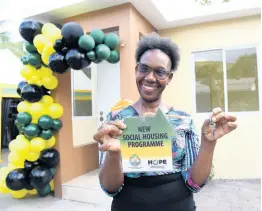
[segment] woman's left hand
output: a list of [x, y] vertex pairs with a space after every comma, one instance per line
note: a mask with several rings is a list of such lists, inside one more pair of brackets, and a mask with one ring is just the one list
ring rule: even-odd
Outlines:
[[[236, 120], [238, 119], [234, 116], [229, 114], [225, 114], [222, 110], [221, 108], [217, 108], [213, 109], [213, 110], [209, 120], [208, 118], [204, 123], [202, 127], [202, 132], [204, 140], [209, 141], [215, 141], [220, 138], [236, 129], [237, 127]], [[212, 120], [216, 125], [215, 130], [214, 128], [213, 136], [209, 124], [210, 124], [210, 120]]]

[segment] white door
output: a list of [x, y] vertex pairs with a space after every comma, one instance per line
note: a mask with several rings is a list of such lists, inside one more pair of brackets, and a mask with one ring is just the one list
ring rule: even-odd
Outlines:
[[105, 120], [107, 115], [110, 111], [111, 107], [115, 105], [120, 99], [120, 63], [115, 64], [111, 64], [105, 61], [99, 64], [98, 63], [96, 68], [97, 72], [97, 81], [96, 104], [97, 110], [96, 108], [99, 125], [99, 127], [103, 120]]
[[[120, 99], [120, 63], [115, 64], [111, 64], [105, 61], [101, 62], [101, 63], [96, 65], [97, 86], [96, 87], [96, 109], [98, 121], [98, 128], [106, 119], [107, 114], [110, 112], [111, 107], [115, 105]], [[99, 152], [99, 154], [99, 160], [101, 157]]]

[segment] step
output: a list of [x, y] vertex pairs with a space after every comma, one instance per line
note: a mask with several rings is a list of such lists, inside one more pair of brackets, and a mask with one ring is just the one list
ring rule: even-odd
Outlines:
[[106, 195], [102, 190], [99, 183], [98, 174], [99, 170], [96, 170], [76, 178], [62, 185], [62, 195], [63, 199], [71, 200], [76, 201], [83, 202], [96, 205], [108, 206], [109, 207], [111, 206], [112, 198]]

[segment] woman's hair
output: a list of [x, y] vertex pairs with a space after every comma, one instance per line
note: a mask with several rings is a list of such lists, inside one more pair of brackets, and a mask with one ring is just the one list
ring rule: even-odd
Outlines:
[[148, 50], [154, 49], [158, 49], [168, 55], [171, 61], [171, 71], [175, 71], [177, 69], [179, 61], [180, 61], [180, 57], [178, 48], [176, 44], [172, 42], [172, 40], [168, 38], [161, 37], [155, 32], [154, 32], [149, 35], [143, 36], [138, 43], [138, 46], [136, 50], [136, 54], [135, 56], [136, 62], [139, 62], [141, 58], [142, 55]]

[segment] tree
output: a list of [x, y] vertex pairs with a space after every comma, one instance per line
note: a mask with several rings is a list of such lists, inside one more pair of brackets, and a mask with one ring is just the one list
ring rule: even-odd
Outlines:
[[[213, 0], [195, 0], [195, 2], [199, 3], [204, 6], [205, 5], [211, 5]], [[229, 0], [221, 0], [222, 3], [225, 3], [231, 1]]]
[[[19, 58], [22, 56], [24, 56], [26, 54], [23, 50], [23, 41], [17, 42], [12, 42], [11, 35], [11, 33], [7, 31], [3, 30], [5, 31], [0, 32], [0, 50], [5, 49], [9, 49], [13, 54]], [[9, 21], [3, 20], [1, 21], [0, 22], [0, 28], [2, 25], [2, 27], [6, 24], [12, 24]]]

